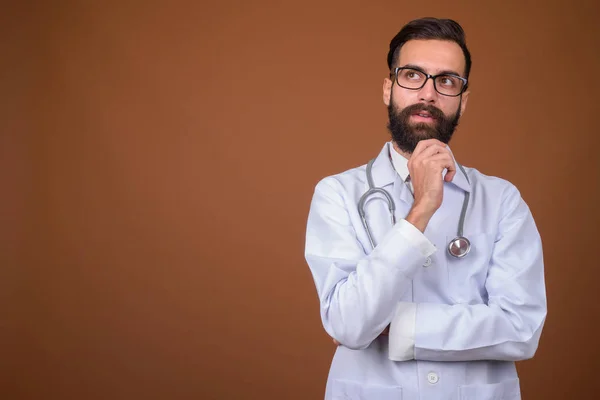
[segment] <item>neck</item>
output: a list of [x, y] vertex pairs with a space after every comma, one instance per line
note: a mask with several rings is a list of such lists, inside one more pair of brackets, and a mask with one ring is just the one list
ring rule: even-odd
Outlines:
[[398, 147], [396, 143], [392, 141], [393, 145], [393, 148], [400, 154], [408, 160], [410, 159], [412, 153], [409, 153], [402, 150]]

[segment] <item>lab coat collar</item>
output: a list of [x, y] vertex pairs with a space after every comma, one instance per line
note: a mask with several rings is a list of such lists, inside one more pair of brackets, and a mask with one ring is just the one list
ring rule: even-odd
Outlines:
[[386, 142], [379, 154], [375, 160], [372, 167], [372, 172], [373, 182], [376, 187], [380, 187], [382, 188], [393, 183], [398, 175], [395, 170], [392, 163], [390, 156], [390, 142]]
[[[373, 164], [372, 171], [373, 180], [376, 187], [384, 187], [395, 182], [396, 177], [400, 177], [395, 170], [390, 155], [390, 151], [393, 151], [392, 144], [391, 142], [386, 142]], [[467, 192], [471, 192], [471, 186], [460, 169], [450, 148], [450, 150], [455, 163], [456, 173], [451, 183], [452, 184]]]
[[[456, 173], [453, 179], [450, 183], [453, 184], [463, 190], [470, 193], [471, 191], [471, 187], [470, 183], [463, 173], [458, 164], [453, 154], [451, 149], [448, 147], [452, 155], [454, 161], [456, 172]], [[465, 172], [467, 172], [466, 169]]]

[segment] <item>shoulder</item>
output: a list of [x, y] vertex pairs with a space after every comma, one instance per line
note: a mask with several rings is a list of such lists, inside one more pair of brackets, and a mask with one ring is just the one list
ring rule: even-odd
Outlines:
[[506, 179], [500, 177], [485, 174], [475, 168], [464, 166], [471, 185], [473, 194], [482, 197], [499, 201], [504, 208], [509, 208], [513, 209], [520, 206], [527, 207], [525, 202], [519, 190], [513, 183]]
[[463, 166], [466, 172], [470, 182], [472, 186], [490, 191], [500, 192], [509, 191], [518, 191], [517, 187], [513, 183], [506, 179], [497, 176], [489, 175], [483, 173], [476, 168], [472, 167]]
[[366, 164], [365, 164], [337, 173], [324, 177], [318, 181], [315, 187], [315, 193], [320, 193], [325, 195], [329, 194], [331, 195], [335, 194], [339, 195], [345, 192], [351, 191], [358, 186], [362, 186], [366, 184]]

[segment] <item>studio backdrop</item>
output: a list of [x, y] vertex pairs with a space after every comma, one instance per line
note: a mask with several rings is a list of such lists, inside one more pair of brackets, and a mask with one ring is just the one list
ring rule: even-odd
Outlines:
[[1, 59], [0, 90], [0, 340], [1, 399], [322, 399], [334, 345], [322, 328], [316, 291], [303, 255], [306, 220], [314, 187], [321, 178], [368, 162], [389, 138], [382, 90], [389, 41], [408, 20], [424, 16], [454, 18], [463, 25], [473, 58], [469, 104], [450, 145], [459, 163], [514, 182], [533, 212], [544, 246], [549, 315], [535, 359], [518, 363], [524, 399], [591, 399], [597, 397], [598, 337], [598, 226], [600, 49], [599, 6], [595, 1], [412, 2], [398, 1], [223, 1], [177, 2], [165, 1], [25, 1], [3, 6], [0, 27]]

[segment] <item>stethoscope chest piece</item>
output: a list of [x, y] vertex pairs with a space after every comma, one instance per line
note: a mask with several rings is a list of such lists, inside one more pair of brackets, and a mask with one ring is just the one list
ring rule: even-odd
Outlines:
[[463, 236], [458, 236], [452, 240], [448, 245], [448, 250], [449, 254], [457, 258], [461, 258], [465, 256], [469, 253], [471, 248], [471, 244], [469, 240]]

